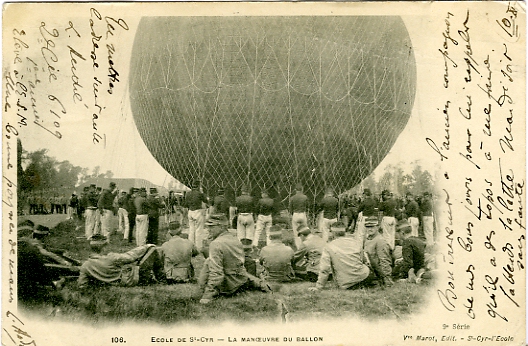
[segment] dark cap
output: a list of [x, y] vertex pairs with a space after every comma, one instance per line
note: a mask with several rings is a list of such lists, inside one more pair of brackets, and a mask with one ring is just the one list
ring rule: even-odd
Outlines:
[[410, 233], [412, 232], [412, 228], [410, 224], [406, 221], [403, 221], [397, 225], [397, 231], [401, 232], [404, 234]]
[[158, 193], [157, 188], [153, 187], [151, 187], [150, 190], [150, 194], [156, 194]]
[[114, 182], [110, 182], [109, 186], [111, 187], [115, 187], [116, 185], [116, 183]]
[[363, 194], [369, 196], [371, 195], [371, 190], [369, 188], [365, 188], [363, 191]]
[[278, 225], [272, 225], [269, 231], [269, 235], [270, 239], [281, 239], [282, 237], [282, 230], [280, 226]]
[[90, 188], [96, 188], [96, 184], [90, 184]]
[[104, 236], [99, 234], [94, 234], [90, 239], [90, 245], [102, 245], [106, 244], [107, 240], [108, 239]]
[[173, 236], [181, 234], [182, 230], [181, 225], [179, 221], [171, 221], [169, 224], [169, 233]]
[[225, 188], [224, 187], [220, 187], [218, 190], [218, 194], [222, 194], [225, 193]]
[[379, 225], [379, 223], [377, 217], [367, 217], [365, 220], [365, 227], [375, 227]]
[[227, 217], [223, 214], [214, 214], [209, 217], [205, 224], [207, 226], [228, 226], [229, 221], [228, 221]]
[[305, 226], [301, 227], [298, 231], [298, 235], [301, 235], [306, 236], [312, 233], [311, 232], [311, 231], [309, 227]]
[[244, 238], [239, 241], [242, 243], [243, 247], [245, 250], [248, 249], [252, 249], [252, 240], [247, 238]]

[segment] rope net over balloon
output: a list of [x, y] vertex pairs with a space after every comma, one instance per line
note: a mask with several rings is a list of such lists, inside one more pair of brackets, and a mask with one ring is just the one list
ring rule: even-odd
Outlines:
[[304, 184], [305, 192], [312, 196], [320, 195], [326, 186], [332, 186], [338, 193], [350, 189], [371, 173], [389, 151], [410, 117], [415, 94], [416, 74], [414, 55], [406, 28], [400, 17], [146, 17], [141, 20], [134, 43], [131, 63], [130, 98], [134, 119], [143, 140], [153, 155], [172, 176], [188, 186], [197, 178], [211, 195], [221, 186], [237, 191], [243, 185], [249, 185], [254, 192], [265, 187], [284, 194], [298, 183]]

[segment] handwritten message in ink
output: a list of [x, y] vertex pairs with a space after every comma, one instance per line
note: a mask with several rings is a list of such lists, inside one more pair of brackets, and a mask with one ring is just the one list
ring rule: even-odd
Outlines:
[[444, 62], [438, 74], [438, 90], [444, 89], [436, 104], [437, 124], [443, 124], [444, 132], [431, 134], [424, 140], [442, 167], [439, 198], [442, 217], [438, 233], [442, 246], [443, 264], [436, 296], [447, 312], [463, 311], [470, 320], [494, 320], [498, 323], [508, 323], [524, 308], [519, 299], [524, 289], [525, 225], [525, 209], [524, 150], [524, 56], [519, 53], [523, 46], [520, 40], [517, 20], [519, 8], [517, 3], [502, 3], [499, 11], [487, 11], [490, 30], [481, 30], [482, 15], [469, 9], [462, 11], [449, 11], [445, 13], [443, 30], [437, 36], [438, 46], [437, 53]]

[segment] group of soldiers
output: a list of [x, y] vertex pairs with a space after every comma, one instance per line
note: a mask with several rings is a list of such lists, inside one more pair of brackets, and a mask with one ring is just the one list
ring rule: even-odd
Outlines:
[[31, 215], [42, 214], [67, 214], [67, 206], [69, 201], [67, 197], [63, 194], [58, 194], [56, 193], [50, 196], [45, 196], [45, 194], [33, 193], [27, 194], [26, 200], [29, 207], [28, 213]]
[[[100, 284], [114, 284], [130, 286], [155, 282], [168, 284], [197, 282], [202, 292], [200, 302], [206, 305], [219, 295], [230, 295], [250, 288], [270, 292], [274, 283], [285, 283], [300, 280], [316, 282], [311, 291], [322, 290], [331, 277], [342, 290], [375, 285], [392, 286], [395, 279], [418, 283], [428, 275], [427, 254], [432, 255], [434, 244], [431, 194], [425, 193], [419, 206], [412, 195], [406, 195], [407, 202], [401, 209], [389, 191], [383, 191], [379, 200], [366, 188], [358, 204], [346, 212], [341, 211], [333, 189], [329, 188], [317, 205], [319, 218], [309, 223], [307, 213], [308, 199], [299, 183], [295, 188], [295, 192], [289, 199], [289, 211], [276, 211], [274, 201], [265, 190], [261, 192], [261, 198], [255, 201], [244, 186], [233, 207], [222, 190], [212, 199], [207, 199], [197, 181], [181, 201], [187, 211], [168, 223], [165, 243], [158, 247], [159, 211], [166, 207], [154, 188], [147, 197], [146, 189], [131, 188], [129, 193], [120, 193], [113, 182], [98, 195], [94, 184], [83, 193], [80, 203], [85, 206], [85, 234], [94, 253], [83, 263], [61, 263], [52, 258], [54, 270], [77, 272], [79, 288], [85, 288]], [[117, 202], [119, 223], [125, 239], [131, 240], [135, 223], [136, 248], [124, 253], [105, 253], [110, 234], [108, 223]], [[205, 259], [197, 276], [191, 258], [202, 255]], [[183, 220], [185, 213], [189, 227], [187, 233], [183, 232]], [[95, 227], [99, 218], [100, 231]]]
[[110, 240], [110, 236], [113, 232], [110, 220], [116, 213], [118, 217], [118, 227], [117, 231], [123, 234], [123, 238], [129, 242], [134, 241], [133, 232], [135, 229], [135, 238], [137, 246], [148, 244], [157, 244], [159, 227], [160, 210], [164, 208], [164, 203], [160, 197], [156, 188], [150, 188], [148, 197], [146, 188], [130, 188], [129, 192], [123, 191], [119, 191], [115, 183], [111, 182], [108, 188], [98, 193], [95, 184], [90, 185], [83, 193], [79, 203], [82, 207], [84, 211], [83, 215], [85, 223], [85, 236], [87, 240], [91, 240], [94, 235], [103, 235], [108, 243]]

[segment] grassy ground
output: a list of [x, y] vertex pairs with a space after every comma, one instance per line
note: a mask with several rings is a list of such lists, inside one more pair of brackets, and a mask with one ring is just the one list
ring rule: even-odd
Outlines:
[[[273, 294], [258, 292], [245, 292], [229, 298], [220, 298], [205, 306], [199, 304], [200, 294], [197, 284], [157, 285], [128, 288], [113, 286], [95, 289], [88, 293], [77, 290], [75, 282], [68, 282], [60, 293], [61, 299], [56, 307], [48, 302], [39, 302], [26, 308], [40, 315], [52, 315], [72, 321], [79, 321], [97, 324], [104, 321], [150, 321], [162, 324], [168, 324], [188, 321], [213, 322], [232, 320], [242, 323], [249, 323], [256, 320], [263, 321], [279, 321], [287, 310], [286, 318], [293, 322], [309, 318], [319, 318], [353, 316], [368, 319], [403, 319], [421, 309], [429, 291], [428, 282], [420, 285], [398, 282], [393, 287], [384, 289], [379, 287], [349, 291], [338, 290], [333, 282], [328, 283], [326, 289], [318, 293], [311, 293], [307, 289], [315, 284], [305, 282], [277, 285]], [[51, 246], [66, 249], [71, 257], [84, 261], [90, 253], [87, 241], [82, 238], [84, 227], [73, 221], [63, 221], [53, 229], [50, 239]], [[123, 252], [135, 247], [122, 239], [122, 234], [114, 234], [108, 251]], [[198, 274], [204, 257], [200, 256], [192, 260]], [[164, 238], [165, 231], [160, 229], [160, 240]]]

